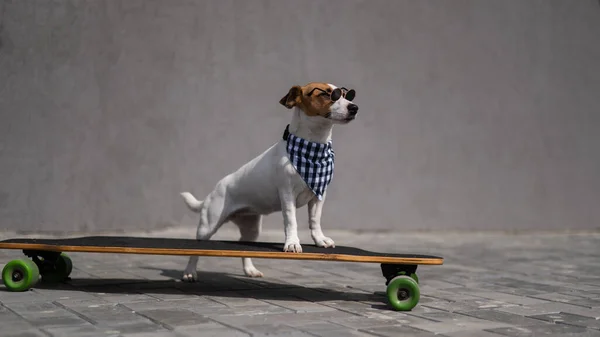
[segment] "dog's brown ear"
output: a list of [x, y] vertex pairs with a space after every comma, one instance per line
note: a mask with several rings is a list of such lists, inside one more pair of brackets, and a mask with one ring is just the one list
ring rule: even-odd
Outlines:
[[297, 85], [292, 87], [289, 91], [279, 102], [281, 104], [287, 108], [290, 109], [298, 104], [300, 100], [300, 98], [302, 94], [302, 90], [300, 86]]

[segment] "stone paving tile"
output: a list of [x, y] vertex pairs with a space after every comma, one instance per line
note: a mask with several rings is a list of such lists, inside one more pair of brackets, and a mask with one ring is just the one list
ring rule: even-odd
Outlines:
[[265, 302], [273, 304], [297, 313], [310, 312], [322, 312], [325, 316], [326, 312], [332, 311], [336, 311], [337, 309], [329, 306], [323, 305], [318, 303], [308, 302], [300, 300], [296, 301], [282, 300], [265, 300]]
[[314, 336], [325, 337], [374, 337], [375, 335], [369, 333], [363, 332], [357, 330], [349, 329], [339, 329], [337, 330], [330, 330], [322, 332], [318, 332], [313, 334]]
[[251, 335], [249, 333], [226, 327], [210, 328], [199, 327], [191, 326], [185, 326], [187, 327], [177, 328], [175, 331], [177, 337], [199, 337], [197, 336], [206, 337], [250, 337]]
[[35, 327], [24, 318], [13, 311], [5, 307], [0, 306], [0, 325], [4, 330], [8, 329], [13, 330], [26, 330]]
[[471, 301], [480, 300], [484, 299], [481, 297], [470, 295], [465, 289], [464, 293], [457, 291], [441, 290], [433, 289], [432, 291], [426, 292], [427, 296], [437, 299], [441, 299], [458, 302], [458, 301], [473, 300]]
[[449, 312], [464, 312], [469, 311], [476, 310], [480, 309], [478, 304], [470, 302], [456, 302], [439, 299], [432, 300], [428, 300], [428, 298], [422, 299], [420, 303], [421, 307], [441, 310]]
[[546, 304], [540, 304], [528, 306], [497, 308], [500, 311], [526, 316], [530, 316], [544, 314], [550, 314], [564, 312], [585, 316], [596, 319], [600, 319], [600, 310], [596, 310], [564, 303], [553, 302]]
[[432, 313], [428, 313], [422, 316], [437, 321], [435, 322], [426, 322], [415, 324], [410, 324], [411, 327], [439, 334], [462, 331], [491, 329], [505, 327], [509, 327], [512, 325], [503, 322], [486, 320], [459, 314], [446, 312], [436, 312]]
[[[392, 311], [385, 303], [385, 282], [378, 265], [342, 262], [298, 261], [255, 259], [254, 264], [267, 276], [261, 280], [244, 277], [239, 258], [201, 258], [198, 267], [199, 283], [190, 284], [179, 281], [188, 257], [70, 253], [75, 268], [68, 283], [56, 285], [39, 284], [32, 291], [11, 294], [0, 287], [0, 336], [147, 336], [151, 337], [218, 336], [418, 336], [466, 337], [521, 336], [600, 336], [600, 248], [600, 234], [561, 234], [517, 235], [478, 233], [362, 233], [338, 232], [330, 235], [340, 244], [378, 251], [404, 251], [445, 256], [445, 266], [419, 266], [421, 302], [413, 311], [405, 313]], [[20, 251], [0, 251], [0, 264], [21, 256]], [[279, 241], [282, 233], [265, 231], [263, 241]], [[224, 231], [220, 239], [237, 239], [239, 233]], [[152, 233], [148, 236], [178, 237], [176, 233]]]
[[10, 305], [9, 310], [23, 319], [33, 326], [38, 327], [74, 326], [88, 325], [91, 323], [82, 317], [51, 302], [27, 302], [23, 303], [14, 303]]
[[360, 329], [382, 326], [386, 326], [396, 324], [397, 322], [396, 320], [388, 317], [384, 317], [376, 318], [360, 316], [356, 316], [352, 317], [348, 317], [332, 318], [326, 319], [330, 322], [347, 328]]
[[182, 335], [172, 331], [158, 331], [156, 332], [151, 332], [129, 333], [122, 333], [118, 336], [127, 337], [182, 337]]
[[[337, 330], [341, 330], [339, 329], [346, 328], [342, 325], [336, 324], [331, 322], [319, 321], [315, 320], [311, 321], [312, 320], [308, 320], [300, 324], [297, 324], [296, 329], [309, 333], [318, 334], [322, 334], [328, 331]], [[293, 327], [295, 326], [291, 325]]]
[[553, 300], [547, 298], [541, 297], [542, 295], [521, 296], [504, 293], [500, 292], [488, 291], [480, 291], [476, 290], [469, 291], [468, 293], [474, 296], [501, 301], [507, 303], [521, 305], [529, 305], [546, 303]]
[[2, 336], [5, 337], [47, 337], [48, 335], [43, 332], [39, 330], [25, 330], [27, 331], [11, 332], [3, 332]]
[[[20, 303], [31, 302], [33, 303], [41, 301], [45, 298], [34, 291], [20, 292], [11, 292], [7, 291], [2, 287], [0, 285], [0, 303], [8, 306], [12, 303]], [[6, 261], [9, 262], [8, 258]]]
[[[233, 327], [243, 330], [245, 326], [257, 324], [268, 325], [284, 325], [293, 329], [301, 331], [310, 332], [305, 329], [305, 326], [309, 324], [322, 323], [331, 323], [324, 320], [328, 320], [353, 317], [355, 317], [351, 315], [343, 312], [336, 311], [323, 316], [321, 313], [303, 313], [299, 314], [293, 313], [263, 315], [245, 315], [240, 313], [236, 315], [223, 315], [210, 317], [212, 320], [226, 326]], [[343, 328], [344, 326], [337, 324], [339, 328]]]
[[567, 303], [588, 308], [596, 309], [600, 309], [600, 299], [593, 299], [581, 298], [583, 299], [579, 299], [571, 300]]
[[462, 331], [451, 332], [440, 334], [434, 335], [437, 337], [501, 337], [502, 335], [495, 333], [487, 331], [481, 330], [474, 330], [468, 331], [460, 330]]
[[400, 325], [392, 325], [388, 326], [381, 326], [362, 329], [359, 329], [359, 331], [366, 332], [377, 336], [386, 337], [406, 336], [407, 337], [429, 337], [436, 336], [434, 333], [425, 331], [408, 326]]
[[112, 323], [105, 322], [99, 323], [98, 326], [104, 328], [108, 328], [112, 331], [118, 331], [120, 335], [124, 334], [139, 333], [145, 333], [162, 332], [167, 333], [169, 330], [157, 324], [154, 324], [150, 322], [140, 321], [135, 321], [133, 322], [116, 322], [118, 323], [110, 322]]
[[[580, 296], [576, 296], [563, 293], [558, 293], [555, 292], [551, 293], [546, 293], [529, 296], [534, 299], [542, 299], [546, 301], [559, 302], [566, 303], [570, 303], [576, 300], [580, 300], [583, 298]], [[531, 304], [536, 304], [534, 303], [528, 303]]]
[[505, 323], [516, 326], [531, 325], [540, 324], [536, 319], [532, 318], [509, 313], [499, 311], [492, 309], [486, 309], [484, 310], [477, 310], [465, 312], [461, 312], [461, 314], [472, 317], [495, 322], [500, 322]]
[[49, 327], [72, 326], [82, 326], [89, 325], [89, 322], [76, 316], [77, 315], [69, 314], [71, 315], [59, 316], [53, 316], [45, 315], [35, 316], [31, 315], [26, 318], [28, 322], [37, 327]]
[[51, 327], [46, 327], [42, 329], [45, 332], [53, 337], [65, 337], [80, 336], [84, 337], [105, 336], [115, 337], [120, 335], [119, 331], [112, 328], [104, 328], [96, 326], [89, 324], [91, 325], [79, 326]]
[[541, 290], [530, 289], [526, 288], [517, 288], [493, 284], [493, 281], [490, 281], [489, 283], [477, 285], [476, 289], [486, 290], [502, 294], [514, 295], [517, 297], [525, 297], [521, 299], [528, 301], [526, 297], [534, 295], [544, 294], [545, 292]]
[[[578, 297], [583, 298], [596, 299], [600, 299], [600, 289], [596, 290], [591, 290], [587, 291], [574, 289], [569, 289], [568, 291], [561, 293], [559, 294], [561, 294]], [[600, 284], [600, 281], [597, 283]]]
[[242, 329], [252, 335], [264, 335], [268, 334], [277, 335], [293, 335], [312, 336], [309, 334], [285, 325], [280, 323], [272, 323], [270, 324], [250, 324], [244, 325]]
[[554, 314], [549, 314], [529, 316], [532, 318], [541, 320], [553, 323], [561, 323], [569, 325], [573, 325], [582, 327], [590, 329], [600, 330], [600, 321], [589, 317], [577, 315], [566, 313], [558, 313]]
[[154, 322], [168, 329], [173, 329], [176, 327], [191, 325], [197, 325], [203, 323], [216, 325], [213, 321], [203, 316], [188, 310], [182, 309], [151, 309], [147, 310], [135, 311], [136, 314], [149, 319]]
[[128, 303], [124, 305], [133, 311], [140, 311], [156, 309], [173, 310], [179, 309], [182, 310], [188, 310], [197, 314], [204, 315], [223, 315], [234, 314], [240, 311], [226, 306], [226, 305], [212, 301], [211, 300], [194, 296], [194, 298], [190, 299], [173, 300], [154, 302], [148, 302]]
[[548, 324], [544, 325], [525, 326], [517, 327], [510, 327], [490, 329], [485, 331], [511, 337], [526, 337], [549, 336], [562, 337], [560, 336], [569, 337], [596, 337], [600, 336], [600, 332], [579, 327], [557, 324], [551, 325]]

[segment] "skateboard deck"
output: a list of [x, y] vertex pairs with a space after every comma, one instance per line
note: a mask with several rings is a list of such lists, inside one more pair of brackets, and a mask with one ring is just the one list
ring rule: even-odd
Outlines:
[[443, 264], [443, 257], [413, 254], [394, 254], [373, 252], [353, 247], [339, 246], [332, 248], [321, 248], [314, 245], [302, 245], [303, 253], [283, 252], [283, 243], [255, 242], [225, 241], [210, 240], [200, 241], [192, 239], [95, 236], [94, 236], [63, 239], [12, 239], [0, 241], [0, 249], [10, 249], [69, 252], [117, 253], [138, 254], [169, 255], [188, 255], [226, 257], [241, 257], [313, 260], [324, 260], [371, 263], [412, 264], [436, 265]]
[[272, 259], [311, 260], [346, 262], [380, 263], [382, 272], [386, 279], [388, 300], [395, 310], [411, 310], [418, 302], [420, 295], [416, 270], [418, 265], [441, 265], [445, 260], [440, 256], [413, 254], [385, 253], [369, 251], [354, 247], [340, 246], [333, 248], [321, 248], [314, 245], [302, 244], [303, 253], [283, 252], [283, 243], [212, 240], [199, 241], [194, 239], [135, 237], [105, 236], [85, 236], [72, 238], [54, 239], [17, 238], [0, 241], [0, 249], [11, 249], [22, 250], [30, 259], [19, 259], [8, 262], [2, 272], [2, 279], [8, 289], [14, 291], [24, 291], [34, 286], [41, 277], [42, 281], [59, 282], [67, 280], [72, 268], [72, 260], [63, 252], [169, 255], [227, 257], [244, 257]]

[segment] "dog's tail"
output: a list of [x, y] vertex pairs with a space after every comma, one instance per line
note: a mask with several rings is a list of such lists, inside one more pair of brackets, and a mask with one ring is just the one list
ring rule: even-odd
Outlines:
[[195, 212], [199, 212], [203, 203], [203, 202], [196, 199], [191, 193], [187, 192], [182, 192], [181, 195], [189, 209]]

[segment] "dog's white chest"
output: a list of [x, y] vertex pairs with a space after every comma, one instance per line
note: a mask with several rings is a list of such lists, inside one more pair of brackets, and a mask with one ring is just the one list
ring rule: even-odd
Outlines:
[[[282, 198], [295, 201], [297, 208], [305, 206], [315, 195], [296, 171], [289, 159], [285, 147], [285, 142], [279, 142], [273, 146], [225, 179], [229, 201], [236, 209], [246, 209], [261, 214], [268, 214], [281, 211]], [[284, 188], [286, 185], [291, 188]]]

